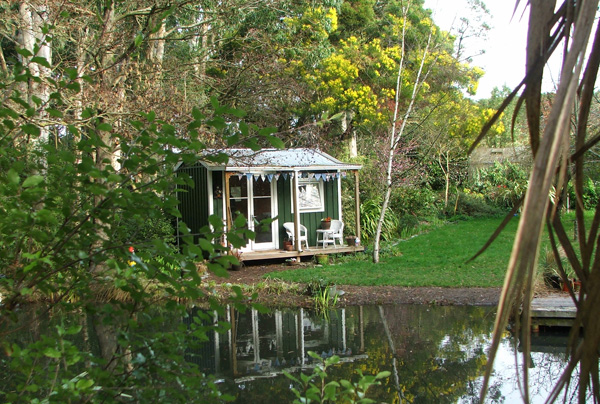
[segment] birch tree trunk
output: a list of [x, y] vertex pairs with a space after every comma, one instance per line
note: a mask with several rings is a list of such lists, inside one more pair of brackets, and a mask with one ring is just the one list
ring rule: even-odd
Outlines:
[[353, 114], [352, 111], [345, 111], [342, 115], [340, 123], [341, 127], [342, 135], [345, 139], [347, 136], [348, 142], [349, 155], [352, 159], [358, 157], [358, 153], [357, 136], [356, 131], [352, 127], [351, 123], [353, 118]]
[[[401, 119], [399, 118], [400, 98], [400, 94], [402, 86], [402, 75], [404, 68], [406, 48], [405, 44], [406, 34], [406, 23], [402, 26], [401, 41], [401, 58], [399, 63], [397, 76], [393, 119], [389, 139], [389, 148], [387, 160], [385, 193], [377, 226], [374, 240], [373, 255], [373, 263], [379, 263], [380, 240], [383, 224], [385, 220], [385, 216], [389, 203], [393, 186], [392, 176], [393, 174], [393, 163], [395, 154], [405, 129], [407, 122], [411, 115], [417, 95], [422, 83], [422, 75], [426, 57], [429, 53], [432, 36], [431, 29], [429, 32], [427, 43], [422, 55], [419, 67], [414, 83], [414, 85], [409, 104]], [[406, 21], [410, 3], [409, 1], [403, 9], [403, 20]]]
[[[38, 145], [47, 143], [49, 136], [46, 107], [49, 100], [50, 90], [47, 80], [51, 76], [52, 57], [51, 37], [47, 35], [50, 11], [49, 5], [43, 1], [22, 1], [19, 5], [20, 28], [17, 43], [19, 47], [29, 52], [30, 56], [19, 55], [24, 66], [28, 66], [32, 76], [40, 80], [30, 78], [23, 92], [27, 94], [27, 100], [30, 105], [36, 105], [38, 109], [40, 128], [40, 135], [37, 139], [33, 139], [33, 144]], [[32, 62], [34, 57], [43, 58], [46, 62]]]
[[[438, 163], [441, 169], [444, 174], [445, 185], [444, 200], [444, 209], [446, 212], [448, 207], [449, 201], [449, 192], [450, 180], [449, 151], [444, 152], [438, 152]], [[442, 155], [445, 159], [445, 165], [442, 161]]]

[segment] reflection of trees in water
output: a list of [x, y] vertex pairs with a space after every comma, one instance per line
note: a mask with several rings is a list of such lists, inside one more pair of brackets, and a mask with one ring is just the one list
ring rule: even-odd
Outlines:
[[[4, 392], [19, 392], [25, 382], [37, 386], [48, 386], [48, 379], [57, 381], [74, 380], [74, 375], [87, 376], [97, 385], [99, 401], [113, 402], [111, 395], [123, 380], [114, 374], [140, 378], [140, 389], [128, 390], [131, 402], [171, 402], [170, 395], [180, 397], [185, 396], [206, 397], [206, 402], [222, 402], [214, 397], [210, 377], [202, 377], [196, 366], [182, 359], [185, 349], [199, 345], [203, 342], [193, 334], [203, 328], [199, 323], [190, 328], [190, 332], [177, 334], [172, 331], [182, 328], [181, 317], [164, 307], [154, 306], [132, 315], [127, 305], [89, 304], [87, 313], [64, 310], [61, 306], [48, 307], [39, 305], [24, 306], [16, 312], [17, 317], [11, 325], [14, 329], [0, 329], [0, 337], [6, 346], [27, 345], [31, 356], [12, 355], [12, 357], [0, 355], [0, 401], [4, 402]], [[186, 388], [182, 390], [173, 389], [169, 379], [164, 377], [164, 372], [170, 372], [175, 367], [187, 376], [180, 381]], [[65, 394], [57, 387], [54, 394], [60, 396], [51, 402], [62, 402], [60, 394]], [[35, 393], [42, 397], [49, 393], [41, 388]], [[62, 389], [73, 388], [71, 384], [63, 382]], [[60, 349], [63, 355], [57, 358]]]
[[[568, 359], [567, 348], [567, 334], [553, 331], [544, 333], [532, 335], [532, 342], [531, 353], [529, 357], [529, 396], [545, 400], [556, 381], [560, 379]], [[502, 344], [505, 350], [512, 353], [511, 361], [506, 368], [502, 380], [506, 391], [509, 386], [514, 386], [514, 391], [518, 391], [522, 368], [522, 348], [515, 349], [517, 342], [515, 336], [511, 334]], [[562, 393], [565, 403], [577, 403], [578, 383], [573, 383]], [[579, 381], [579, 369], [575, 369], [572, 375], [572, 380]], [[587, 399], [591, 399], [592, 395], [589, 391]]]
[[390, 378], [382, 389], [374, 390], [377, 399], [388, 402], [431, 403], [455, 403], [461, 396], [477, 397], [478, 389], [474, 389], [469, 383], [482, 375], [487, 360], [484, 350], [492, 325], [492, 317], [489, 308], [477, 307], [432, 307], [411, 305], [381, 307], [380, 316], [385, 318], [392, 345], [381, 339], [387, 334], [382, 320], [369, 323], [367, 327], [367, 352], [369, 356], [365, 371], [374, 373], [384, 370], [394, 371], [394, 358], [397, 362], [396, 369], [399, 387], [395, 386], [394, 377]]
[[[461, 396], [476, 397], [480, 386], [479, 380], [486, 362], [484, 348], [491, 330], [493, 317], [489, 312], [491, 308], [437, 307], [411, 305], [391, 307], [356, 307], [346, 308], [345, 323], [347, 343], [356, 353], [362, 345], [368, 358], [353, 363], [331, 367], [328, 380], [357, 380], [355, 369], [359, 369], [365, 374], [376, 374], [385, 370], [393, 371], [395, 361], [395, 374], [378, 386], [370, 390], [369, 396], [377, 402], [400, 403], [455, 403]], [[290, 401], [289, 380], [281, 376], [229, 385], [228, 389], [242, 402], [280, 403]], [[268, 335], [268, 329], [261, 328], [260, 335]], [[478, 383], [477, 389], [473, 387], [473, 382]]]
[[[364, 374], [375, 374], [385, 370], [393, 371], [394, 375], [370, 391], [370, 396], [378, 402], [401, 403], [457, 403], [476, 402], [482, 383], [483, 370], [487, 361], [486, 353], [493, 324], [492, 307], [445, 307], [408, 305], [377, 307], [351, 307], [345, 309], [345, 315], [332, 313], [329, 324], [307, 314], [303, 317], [315, 325], [310, 333], [303, 324], [305, 341], [328, 341], [335, 344], [343, 326], [346, 344], [357, 354], [363, 346], [367, 359], [330, 368], [329, 380], [347, 379], [356, 380], [355, 368], [359, 368]], [[42, 335], [47, 335], [58, 323], [64, 326], [81, 325], [87, 332], [78, 334], [74, 343], [109, 363], [111, 357], [120, 358], [117, 367], [122, 371], [128, 371], [132, 358], [129, 350], [120, 352], [114, 341], [126, 330], [121, 327], [99, 327], [97, 323], [101, 316], [62, 317], [59, 313], [37, 317], [29, 313], [22, 313], [32, 324], [19, 335], [20, 339], [36, 340]], [[241, 383], [237, 385], [227, 382], [222, 389], [230, 391], [242, 402], [278, 403], [291, 401], [290, 381], [282, 376]], [[538, 393], [545, 386], [551, 386], [560, 375], [565, 355], [561, 352], [539, 352], [532, 355], [534, 370], [531, 374], [532, 393]], [[223, 362], [229, 355], [226, 333], [205, 342], [192, 338], [185, 347], [186, 358], [189, 362], [193, 353], [201, 360], [208, 359], [205, 347], [221, 345], [220, 353], [222, 370], [235, 364]], [[298, 336], [294, 334], [297, 313], [293, 312], [280, 313], [283, 333], [277, 355], [281, 351], [285, 357], [296, 356]], [[276, 351], [267, 344], [277, 338], [277, 313], [259, 315], [260, 357]], [[513, 369], [496, 375], [487, 402], [498, 403], [506, 402], [505, 392], [516, 385], [517, 377]], [[137, 329], [135, 333], [154, 333], [158, 336], [181, 324], [176, 321], [162, 322], [157, 312], [149, 317], [157, 321], [151, 328]], [[252, 333], [252, 317], [249, 312], [244, 315], [232, 315], [237, 321], [232, 331], [239, 336]], [[185, 321], [186, 326], [210, 327], [214, 320], [210, 315], [194, 309], [194, 317], [205, 314], [198, 322], [189, 317]], [[3, 385], [10, 384], [4, 371], [0, 379]], [[508, 351], [514, 341], [507, 339], [505, 343]], [[145, 348], [138, 347], [134, 352], [146, 354]], [[154, 349], [161, 349], [158, 338]], [[241, 344], [246, 341], [241, 337], [237, 342]]]
[[[564, 354], [559, 354], [539, 352], [532, 352], [530, 356], [531, 357], [532, 367], [530, 375], [530, 394], [544, 396], [548, 393], [541, 386], [551, 387], [560, 377], [563, 371], [566, 358], [566, 346]], [[574, 372], [575, 380], [578, 380], [578, 371]]]

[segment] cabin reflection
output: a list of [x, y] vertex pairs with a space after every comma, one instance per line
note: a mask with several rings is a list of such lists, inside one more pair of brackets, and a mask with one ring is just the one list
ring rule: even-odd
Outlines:
[[362, 307], [353, 308], [350, 316], [346, 309], [331, 310], [326, 318], [304, 310], [278, 310], [268, 313], [259, 313], [255, 308], [241, 312], [228, 305], [225, 316], [218, 316], [216, 312], [203, 311], [197, 308], [192, 309], [189, 317], [185, 321], [188, 325], [202, 317], [201, 325], [208, 326], [224, 321], [230, 324], [230, 329], [225, 334], [212, 330], [207, 333], [208, 341], [187, 350], [186, 359], [198, 365], [202, 371], [211, 374], [236, 377], [236, 382], [263, 377], [271, 377], [281, 374], [283, 370], [290, 372], [300, 369], [313, 367], [319, 362], [308, 356], [309, 351], [317, 352], [322, 358], [338, 355], [342, 362], [350, 362], [368, 357], [364, 352], [364, 323]]

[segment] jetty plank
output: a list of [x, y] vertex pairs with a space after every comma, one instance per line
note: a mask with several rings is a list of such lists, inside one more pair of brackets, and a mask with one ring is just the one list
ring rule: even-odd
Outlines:
[[568, 296], [552, 296], [550, 297], [541, 297], [533, 299], [531, 306], [532, 325], [537, 326], [570, 326], [577, 314], [576, 307], [572, 299]]

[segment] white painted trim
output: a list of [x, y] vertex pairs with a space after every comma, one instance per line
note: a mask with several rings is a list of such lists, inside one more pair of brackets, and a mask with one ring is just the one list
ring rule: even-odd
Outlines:
[[[248, 244], [240, 249], [242, 252], [261, 251], [271, 250], [279, 248], [279, 235], [278, 220], [276, 220], [271, 223], [271, 230], [272, 242], [257, 243], [255, 240], [248, 240]], [[254, 211], [254, 177], [249, 178], [244, 175], [243, 180], [247, 181], [247, 213], [248, 227], [250, 230], [255, 231], [254, 222], [254, 218], [252, 214]], [[274, 180], [270, 182], [270, 186], [271, 218], [277, 215], [278, 211], [277, 190], [276, 181]], [[225, 205], [225, 196], [223, 202]]]
[[[342, 189], [341, 185], [342, 179], [340, 174], [337, 179], [338, 198], [338, 202], [339, 220], [343, 221], [342, 199]], [[338, 174], [340, 173], [338, 170]]]
[[[315, 179], [299, 178], [298, 181], [298, 187], [307, 184], [317, 184], [318, 186], [320, 198], [320, 205], [318, 208], [300, 209], [300, 213], [305, 213], [324, 212], [326, 203], [325, 202], [324, 180], [320, 179], [319, 180]], [[294, 212], [293, 205], [292, 203], [291, 209], [293, 214]], [[291, 189], [294, 186], [293, 181], [291, 181]], [[300, 200], [298, 197], [298, 207], [300, 204]]]
[[[209, 216], [213, 214], [214, 214], [214, 205], [213, 184], [213, 178], [212, 171], [208, 170], [206, 172], [207, 177], [208, 199], [208, 214]], [[211, 229], [214, 230], [212, 227], [211, 225]]]
[[224, 225], [225, 230], [229, 230], [230, 229], [226, 229], [227, 225], [227, 215], [226, 206], [227, 206], [226, 202], [225, 181], [225, 172], [222, 172], [221, 179], [222, 199], [221, 197], [222, 209], [222, 218]]
[[[250, 241], [249, 246], [249, 251], [257, 251], [277, 249], [279, 246], [279, 236], [278, 221], [273, 221], [271, 224], [271, 229], [272, 243], [260, 243], [261, 247], [257, 248], [258, 243], [254, 241]], [[271, 215], [272, 217], [278, 213], [276, 180], [270, 181], [271, 203]], [[248, 183], [248, 205], [249, 211], [254, 211], [254, 178], [250, 179], [247, 179]], [[252, 222], [252, 230], [255, 231], [253, 218], [249, 218]]]
[[295, 226], [294, 224], [294, 232], [295, 230], [294, 239], [296, 244], [295, 249], [296, 247], [298, 251], [302, 251], [302, 248], [300, 240], [300, 229], [299, 225], [301, 224], [300, 219], [300, 209], [295, 210], [293, 207], [295, 206], [299, 207], [298, 186], [298, 171], [294, 171], [294, 175], [292, 180], [292, 184], [293, 190], [292, 197], [293, 201], [292, 206]]

